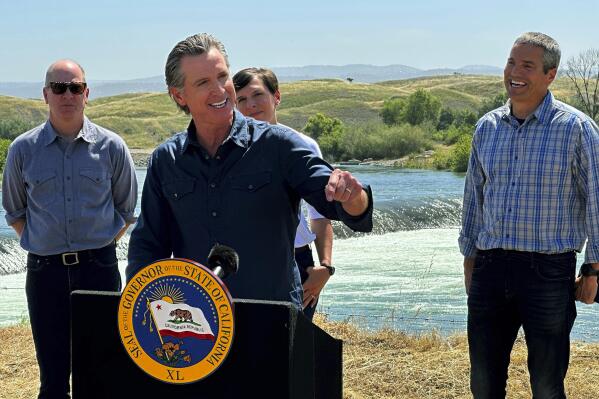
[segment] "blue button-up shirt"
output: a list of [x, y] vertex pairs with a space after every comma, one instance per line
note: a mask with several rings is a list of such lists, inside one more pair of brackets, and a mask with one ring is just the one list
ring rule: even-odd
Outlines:
[[86, 117], [82, 129], [73, 142], [62, 143], [49, 121], [15, 138], [9, 149], [2, 184], [2, 200], [6, 213], [6, 221], [10, 225], [21, 219], [26, 220], [20, 244], [25, 250], [40, 255], [49, 255], [103, 247], [110, 243], [124, 225], [135, 221], [134, 214], [137, 197], [137, 184], [133, 162], [125, 143], [118, 135], [90, 122]]
[[476, 248], [485, 250], [495, 248], [546, 253], [559, 253], [575, 250], [580, 252], [588, 235], [586, 262], [599, 262], [599, 129], [591, 119], [579, 111], [555, 99], [550, 91], [539, 106], [521, 125], [510, 113], [510, 103], [487, 114], [478, 122], [472, 144], [472, 150], [465, 184], [462, 226], [459, 241], [462, 254], [469, 257], [475, 254]]
[[227, 278], [226, 283], [233, 297], [290, 301], [300, 305], [302, 301], [302, 288], [294, 257], [294, 239], [298, 221], [299, 198], [304, 198], [326, 217], [341, 220], [355, 230], [368, 231], [372, 230], [372, 200], [369, 187], [370, 204], [368, 210], [360, 217], [353, 217], [346, 213], [338, 202], [327, 202], [323, 191], [333, 168], [328, 163], [316, 157], [299, 136], [288, 128], [256, 121], [235, 111], [234, 122], [229, 135], [212, 158], [198, 142], [193, 121], [187, 131], [178, 134], [157, 148], [151, 156], [142, 196], [140, 217], [130, 239], [127, 278], [131, 278], [138, 269], [155, 261], [172, 255], [205, 263], [211, 247], [217, 243], [228, 245], [238, 252], [240, 260], [238, 273]]

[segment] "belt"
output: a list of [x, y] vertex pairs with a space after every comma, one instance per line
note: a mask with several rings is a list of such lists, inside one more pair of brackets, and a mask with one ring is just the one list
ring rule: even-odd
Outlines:
[[95, 254], [100, 254], [104, 251], [110, 250], [116, 246], [115, 242], [112, 243], [104, 247], [96, 249], [91, 249], [74, 252], [67, 252], [59, 254], [43, 256], [35, 254], [30, 252], [29, 254], [32, 258], [41, 262], [60, 264], [67, 266], [73, 266], [79, 264], [80, 262], [87, 261], [94, 258]]
[[544, 258], [561, 257], [567, 255], [575, 254], [575, 251], [568, 251], [560, 253], [550, 254], [545, 253], [524, 251], [512, 250], [507, 250], [500, 248], [492, 248], [494, 249], [483, 250], [477, 249], [477, 254], [482, 255], [519, 255], [534, 256]]
[[311, 251], [311, 248], [309, 244], [304, 246], [295, 248], [295, 252], [296, 254], [301, 253], [308, 251]]

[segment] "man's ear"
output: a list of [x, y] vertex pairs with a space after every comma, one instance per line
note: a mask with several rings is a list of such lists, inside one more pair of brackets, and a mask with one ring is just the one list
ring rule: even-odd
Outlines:
[[48, 88], [46, 87], [44, 87], [43, 90], [43, 96], [46, 104], [48, 104], [48, 100], [47, 96], [48, 96], [47, 92]]
[[557, 68], [553, 68], [547, 71], [546, 77], [548, 81], [548, 84], [552, 83], [554, 80], [557, 74]]
[[280, 104], [281, 100], [281, 98], [280, 91], [277, 89], [274, 94], [275, 102], [275, 106], [278, 106]]
[[172, 98], [181, 106], [185, 106], [187, 105], [185, 100], [182, 95], [182, 89], [181, 91], [178, 89], [174, 87], [170, 87], [169, 89], [169, 93], [171, 97]]

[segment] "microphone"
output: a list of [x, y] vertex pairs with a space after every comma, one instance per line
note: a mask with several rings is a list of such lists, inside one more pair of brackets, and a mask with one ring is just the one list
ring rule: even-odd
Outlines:
[[207, 261], [208, 266], [213, 272], [217, 276], [222, 279], [226, 278], [228, 276], [237, 272], [239, 264], [239, 256], [235, 250], [225, 245], [216, 244], [210, 251]]

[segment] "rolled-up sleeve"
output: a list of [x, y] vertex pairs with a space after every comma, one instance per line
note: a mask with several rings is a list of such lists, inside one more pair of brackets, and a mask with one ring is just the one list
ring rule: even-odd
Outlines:
[[134, 214], [137, 201], [137, 196], [138, 188], [134, 164], [131, 156], [124, 142], [121, 141], [116, 143], [116, 147], [113, 158], [112, 192], [115, 209], [128, 224], [134, 223], [136, 219]]
[[20, 220], [26, 219], [27, 195], [22, 173], [22, 156], [17, 145], [14, 142], [9, 148], [3, 174], [2, 191], [2, 203], [6, 212], [5, 217], [7, 224], [11, 225]]

